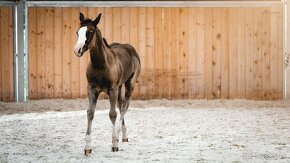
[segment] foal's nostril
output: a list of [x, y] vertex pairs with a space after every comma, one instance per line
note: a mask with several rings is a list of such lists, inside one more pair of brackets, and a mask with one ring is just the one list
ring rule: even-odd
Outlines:
[[79, 48], [78, 53], [80, 53], [81, 49], [80, 50]]

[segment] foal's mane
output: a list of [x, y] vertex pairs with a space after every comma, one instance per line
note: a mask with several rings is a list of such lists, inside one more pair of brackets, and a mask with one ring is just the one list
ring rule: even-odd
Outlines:
[[109, 44], [108, 44], [106, 39], [104, 37], [103, 40], [105, 44], [108, 48], [110, 47]]

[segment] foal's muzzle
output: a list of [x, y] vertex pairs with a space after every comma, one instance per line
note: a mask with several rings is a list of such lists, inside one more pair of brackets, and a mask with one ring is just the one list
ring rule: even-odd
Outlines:
[[77, 44], [74, 49], [74, 54], [75, 52], [76, 56], [81, 57], [85, 51], [84, 46], [80, 44]]

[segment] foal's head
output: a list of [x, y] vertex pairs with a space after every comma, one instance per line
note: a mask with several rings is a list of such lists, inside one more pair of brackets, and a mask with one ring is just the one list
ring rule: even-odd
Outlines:
[[79, 18], [80, 22], [80, 26], [81, 26], [77, 32], [78, 39], [76, 44], [74, 48], [74, 53], [79, 57], [81, 57], [83, 54], [85, 52], [92, 47], [93, 47], [96, 40], [96, 37], [93, 37], [97, 34], [100, 34], [100, 32], [98, 28], [97, 29], [97, 24], [98, 24], [101, 18], [101, 13], [99, 14], [95, 20], [87, 19], [85, 19], [83, 14], [81, 12]]

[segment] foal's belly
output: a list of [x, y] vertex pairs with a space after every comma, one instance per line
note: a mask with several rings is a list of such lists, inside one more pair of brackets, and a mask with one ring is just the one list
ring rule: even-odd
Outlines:
[[111, 81], [108, 79], [104, 77], [94, 77], [96, 78], [92, 78], [92, 80], [88, 81], [88, 83], [91, 87], [91, 88], [95, 90], [95, 91], [108, 93], [109, 91], [112, 87], [112, 81]]

